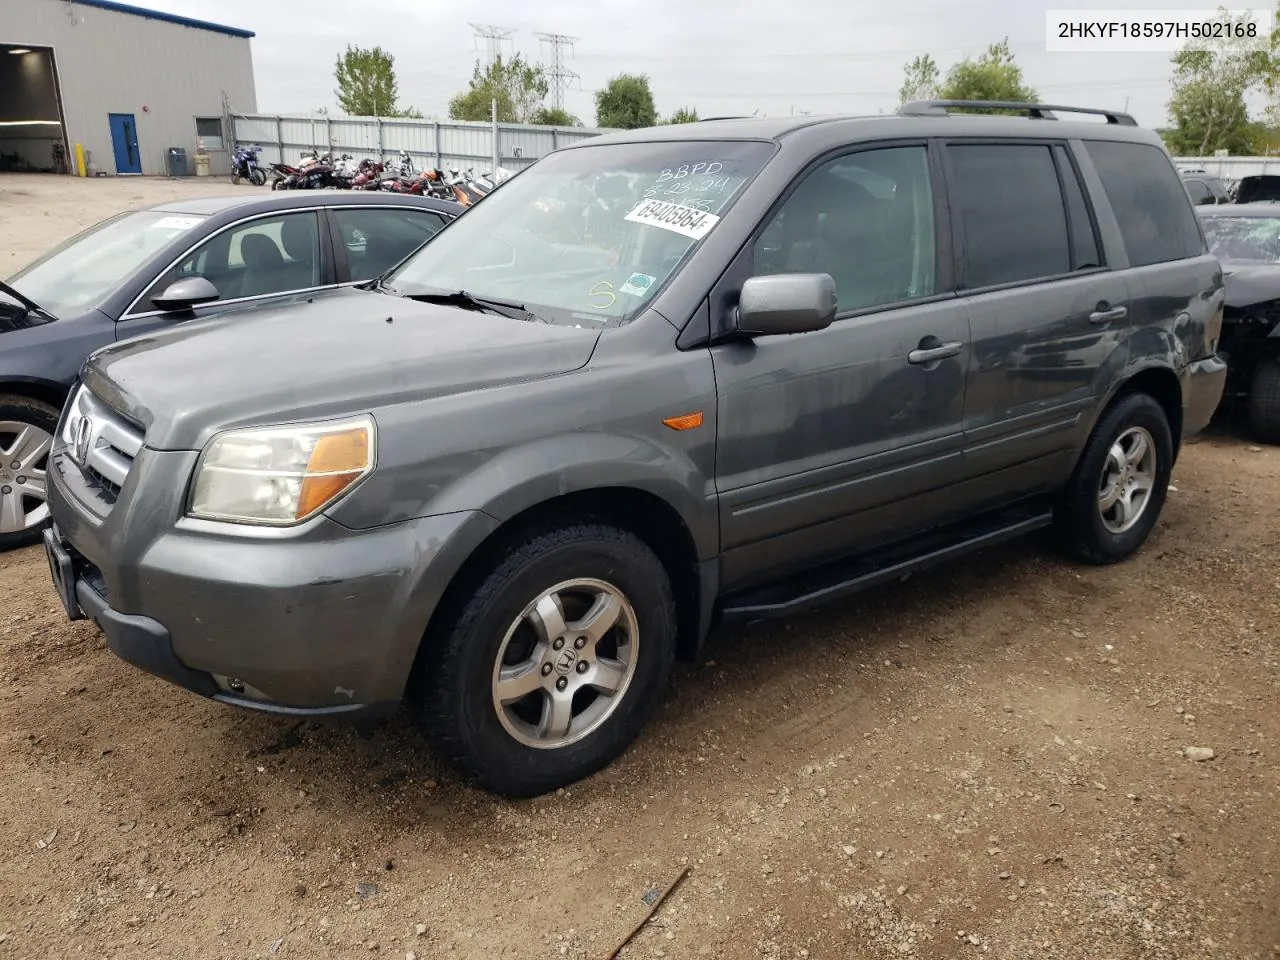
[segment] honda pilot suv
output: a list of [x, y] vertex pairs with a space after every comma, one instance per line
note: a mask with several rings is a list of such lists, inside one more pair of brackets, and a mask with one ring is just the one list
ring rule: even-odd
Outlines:
[[1124, 114], [1016, 104], [991, 104], [1023, 115], [959, 113], [974, 103], [913, 102], [889, 117], [718, 120], [599, 136], [545, 156], [377, 280], [237, 321], [204, 318], [105, 348], [89, 358], [59, 420], [49, 471], [53, 526], [44, 538], [53, 578], [69, 617], [94, 619], [119, 657], [195, 693], [241, 707], [294, 716], [371, 714], [407, 700], [442, 756], [493, 792], [534, 796], [597, 771], [628, 746], [658, 705], [674, 658], [696, 656], [712, 623], [790, 614], [1036, 528], [1053, 526], [1069, 555], [1092, 565], [1124, 560], [1141, 546], [1158, 520], [1182, 437], [1204, 428], [1222, 393], [1226, 366], [1216, 355], [1224, 298], [1222, 269], [1208, 250], [1185, 188], [1160, 140]]

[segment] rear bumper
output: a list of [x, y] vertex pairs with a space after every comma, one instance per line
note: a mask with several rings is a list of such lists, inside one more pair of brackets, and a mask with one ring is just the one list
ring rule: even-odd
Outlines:
[[1183, 417], [1182, 436], [1188, 437], [1198, 433], [1207, 427], [1222, 398], [1226, 383], [1228, 367], [1226, 361], [1216, 355], [1189, 363], [1186, 369], [1183, 394]]

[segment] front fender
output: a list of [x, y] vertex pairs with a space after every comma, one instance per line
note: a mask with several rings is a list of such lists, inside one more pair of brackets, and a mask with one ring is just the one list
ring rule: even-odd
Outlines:
[[[690, 449], [660, 444], [644, 436], [610, 432], [583, 432], [539, 439], [507, 447], [438, 485], [425, 506], [427, 516], [480, 511], [501, 523], [534, 506], [568, 494], [604, 488], [630, 488], [654, 495], [676, 510], [688, 529], [700, 559], [709, 559], [719, 552], [719, 528], [712, 477], [697, 465], [694, 455], [701, 442], [673, 432], [673, 440], [682, 440]], [[331, 514], [336, 521], [355, 527], [374, 525], [387, 503], [374, 495], [347, 500]]]

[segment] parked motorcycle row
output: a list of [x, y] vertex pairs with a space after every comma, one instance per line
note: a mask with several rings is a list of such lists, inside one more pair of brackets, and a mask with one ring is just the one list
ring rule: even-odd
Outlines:
[[474, 204], [511, 176], [511, 172], [501, 167], [494, 173], [477, 174], [471, 169], [460, 171], [455, 168], [445, 171], [435, 168], [418, 170], [407, 151], [402, 150], [395, 159], [377, 160], [369, 157], [358, 161], [347, 153], [336, 158], [314, 151], [306, 152], [297, 166], [275, 162], [265, 169], [258, 162], [259, 146], [239, 146], [234, 154], [232, 178], [233, 184], [245, 179], [256, 185], [263, 185], [270, 178], [271, 189], [344, 189], [379, 190], [428, 196], [454, 201], [466, 206]]

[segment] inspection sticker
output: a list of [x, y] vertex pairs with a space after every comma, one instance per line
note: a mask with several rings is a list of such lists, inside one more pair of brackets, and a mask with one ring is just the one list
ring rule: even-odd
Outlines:
[[655, 277], [639, 273], [633, 273], [619, 288], [620, 292], [636, 296], [643, 296], [655, 281]]
[[167, 216], [155, 222], [152, 226], [156, 229], [183, 230], [191, 229], [200, 223], [203, 218], [200, 217]]
[[650, 225], [675, 232], [696, 240], [701, 239], [718, 223], [720, 217], [692, 207], [677, 203], [653, 199], [640, 201], [623, 219], [633, 222]]

